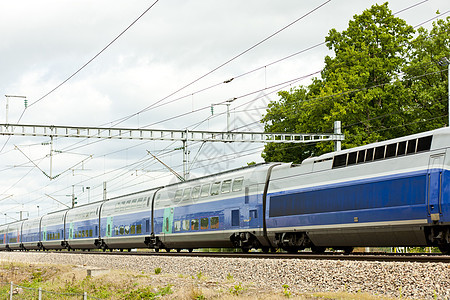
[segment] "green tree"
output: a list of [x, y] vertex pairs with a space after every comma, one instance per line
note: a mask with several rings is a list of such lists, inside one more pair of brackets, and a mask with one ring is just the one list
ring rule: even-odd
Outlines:
[[[262, 121], [267, 132], [332, 132], [334, 120], [341, 120], [346, 139], [342, 144], [343, 148], [348, 148], [405, 135], [423, 130], [423, 126], [418, 126], [418, 121], [424, 117], [418, 110], [426, 106], [435, 97], [442, 97], [443, 90], [437, 87], [434, 93], [424, 93], [425, 83], [420, 83], [423, 79], [416, 78], [418, 66], [428, 50], [434, 47], [434, 39], [426, 38], [429, 34], [421, 28], [417, 38], [412, 40], [414, 29], [403, 20], [394, 16], [386, 4], [373, 6], [351, 20], [347, 29], [341, 32], [331, 29], [326, 39], [327, 47], [334, 52], [334, 56], [325, 56], [325, 66], [321, 73], [321, 78], [317, 78], [308, 86], [278, 93], [281, 100], [270, 103], [267, 112]], [[267, 144], [262, 155], [266, 161], [288, 161], [299, 162], [308, 157], [333, 150], [333, 143], [319, 143], [314, 145], [302, 145], [298, 146]], [[441, 45], [447, 43], [448, 50], [448, 22], [438, 21], [430, 34], [438, 34]], [[431, 107], [429, 115], [436, 114], [435, 109]], [[425, 128], [436, 128], [436, 123]], [[439, 73], [441, 83], [443, 73]]]
[[410, 132], [418, 132], [430, 130], [448, 125], [448, 65], [442, 64], [443, 58], [450, 59], [450, 16], [444, 20], [439, 20], [433, 23], [433, 27], [430, 32], [423, 28], [418, 28], [418, 36], [409, 44], [409, 63], [404, 69], [405, 75], [404, 84], [407, 88], [408, 98], [412, 99], [409, 111], [413, 122], [408, 125]]

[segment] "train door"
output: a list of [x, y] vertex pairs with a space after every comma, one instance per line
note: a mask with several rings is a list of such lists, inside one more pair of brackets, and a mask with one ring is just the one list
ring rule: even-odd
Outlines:
[[245, 193], [244, 206], [243, 213], [244, 221], [243, 228], [256, 228], [260, 227], [259, 216], [261, 215], [258, 211], [258, 186], [257, 184], [245, 187]]
[[108, 216], [107, 218], [106, 231], [105, 235], [107, 238], [111, 238], [112, 236], [113, 221], [113, 217], [112, 216]]
[[44, 226], [43, 234], [42, 239], [42, 241], [47, 241], [47, 226]]
[[174, 208], [166, 208], [164, 209], [163, 220], [163, 230], [164, 238], [166, 234], [170, 234], [172, 233], [173, 221], [174, 212]]
[[427, 212], [432, 221], [439, 221], [442, 216], [442, 209], [441, 205], [442, 197], [442, 190], [443, 166], [445, 154], [438, 154], [430, 156], [429, 160], [428, 175], [427, 201]]
[[72, 222], [69, 225], [69, 234], [68, 239], [71, 240], [74, 238], [74, 226]]

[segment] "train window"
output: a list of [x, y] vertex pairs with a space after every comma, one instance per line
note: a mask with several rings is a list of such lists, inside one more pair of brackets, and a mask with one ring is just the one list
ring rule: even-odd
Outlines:
[[120, 226], [119, 231], [120, 235], [123, 235], [124, 233], [124, 227], [122, 226]]
[[201, 186], [196, 186], [192, 188], [191, 196], [193, 199], [197, 199], [199, 197], [201, 188], [199, 187]]
[[189, 231], [190, 225], [190, 221], [188, 220], [183, 220], [182, 224], [183, 226], [183, 230], [185, 231]]
[[203, 186], [202, 184], [201, 191], [201, 197], [205, 197], [209, 196], [210, 184], [204, 184]]
[[[93, 235], [93, 231], [91, 228], [89, 231], [89, 237], [92, 237]], [[59, 237], [58, 238], [59, 240]]]
[[174, 229], [176, 232], [181, 230], [181, 221], [175, 221], [174, 224]]
[[362, 150], [358, 151], [358, 154], [357, 163], [361, 163], [364, 162], [365, 158], [365, 150]]
[[199, 220], [197, 219], [192, 219], [191, 222], [191, 230], [198, 230], [199, 228]]
[[136, 232], [137, 234], [141, 234], [142, 232], [142, 228], [141, 224], [138, 224], [136, 227]]
[[231, 225], [234, 226], [239, 226], [240, 224], [240, 217], [239, 210], [232, 210], [231, 213]]
[[394, 144], [390, 144], [386, 146], [386, 152], [385, 156], [386, 158], [391, 157], [397, 156], [396, 155], [397, 143], [392, 143]]
[[351, 165], [356, 164], [357, 154], [357, 152], [352, 152], [348, 154], [347, 165]]
[[205, 230], [209, 228], [209, 219], [207, 218], [201, 218], [200, 223], [200, 228], [203, 230]]
[[131, 206], [132, 208], [136, 208], [137, 204], [136, 206], [137, 202], [137, 199], [133, 199], [133, 201], [131, 201]]
[[332, 167], [334, 168], [341, 167], [346, 165], [347, 155], [348, 154], [340, 154], [342, 155], [338, 155], [334, 156], [333, 165]]
[[[150, 224], [148, 218], [146, 221], [146, 232], [149, 232], [150, 230]], [[136, 226], [140, 228], [140, 226], [142, 225], [139, 224], [139, 225]], [[136, 232], [139, 233], [141, 232]]]
[[128, 225], [124, 227], [124, 232], [127, 236], [130, 232], [130, 225], [129, 227]]
[[384, 145], [382, 146], [376, 147], [375, 150], [374, 160], [377, 160], [385, 158], [384, 157], [385, 151], [385, 147]]
[[130, 234], [132, 234], [132, 235], [136, 233], [136, 226], [134, 225], [133, 224], [130, 228]]
[[250, 210], [249, 213], [249, 217], [252, 219], [254, 219], [258, 218], [257, 214], [257, 210]]
[[397, 152], [397, 156], [404, 155], [406, 152], [406, 141], [403, 141], [398, 143]]
[[231, 186], [232, 180], [230, 179], [228, 180], [224, 180], [222, 184], [221, 193], [229, 193], [231, 190]]
[[407, 150], [407, 154], [415, 153], [416, 151], [416, 139], [412, 139], [414, 140], [410, 140], [408, 141]]
[[119, 235], [119, 228], [117, 227], [113, 228], [115, 229], [115, 234], [116, 236]]
[[373, 157], [374, 149], [372, 148], [366, 150], [366, 155], [365, 160], [366, 162], [374, 160], [373, 159]]
[[427, 137], [422, 137], [418, 139], [417, 152], [430, 150], [431, 146], [432, 138], [432, 136], [425, 136]]
[[186, 200], [190, 198], [190, 196], [191, 188], [188, 188], [184, 189], [183, 195], [182, 199], [183, 197], [183, 200]]
[[181, 200], [183, 192], [183, 190], [179, 189], [181, 190], [177, 190], [175, 193], [175, 200]]
[[221, 183], [222, 182], [218, 181], [212, 184], [210, 195], [212, 196], [220, 194], [219, 193], [219, 191]]
[[219, 229], [219, 217], [211, 217], [211, 229]]
[[240, 178], [238, 178], [234, 179], [232, 189], [233, 192], [237, 192], [242, 190], [244, 178], [242, 177]]

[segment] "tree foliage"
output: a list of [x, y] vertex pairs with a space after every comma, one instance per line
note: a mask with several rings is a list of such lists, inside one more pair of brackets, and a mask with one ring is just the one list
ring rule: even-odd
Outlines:
[[[325, 56], [325, 66], [321, 73], [321, 78], [315, 78], [309, 86], [303, 86], [279, 93], [280, 99], [270, 103], [267, 112], [262, 121], [267, 132], [284, 132], [315, 133], [332, 132], [334, 120], [341, 120], [346, 139], [342, 144], [343, 149], [445, 126], [447, 105], [446, 101], [447, 67], [438, 65], [439, 59], [450, 55], [450, 18], [433, 23], [431, 33], [421, 27], [416, 31], [403, 20], [394, 16], [386, 4], [373, 6], [351, 20], [346, 30], [339, 32], [334, 29], [330, 30], [326, 40], [327, 47], [334, 52], [334, 56]], [[266, 161], [287, 161], [300, 162], [305, 158], [333, 150], [333, 143], [319, 143], [296, 146], [292, 144], [267, 144], [262, 155]]]

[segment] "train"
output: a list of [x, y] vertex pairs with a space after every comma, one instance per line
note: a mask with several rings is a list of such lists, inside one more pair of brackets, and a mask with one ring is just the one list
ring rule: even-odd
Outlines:
[[322, 254], [328, 247], [350, 253], [356, 247], [438, 247], [443, 254], [450, 254], [450, 152], [450, 127], [435, 130], [307, 158], [300, 163], [263, 163], [163, 186], [50, 213], [40, 217], [0, 225], [0, 250], [74, 250], [78, 249], [127, 250], [138, 248], [173, 250], [208, 248], [240, 248], [244, 253], [254, 248], [266, 252], [281, 249], [290, 253], [306, 249]]

